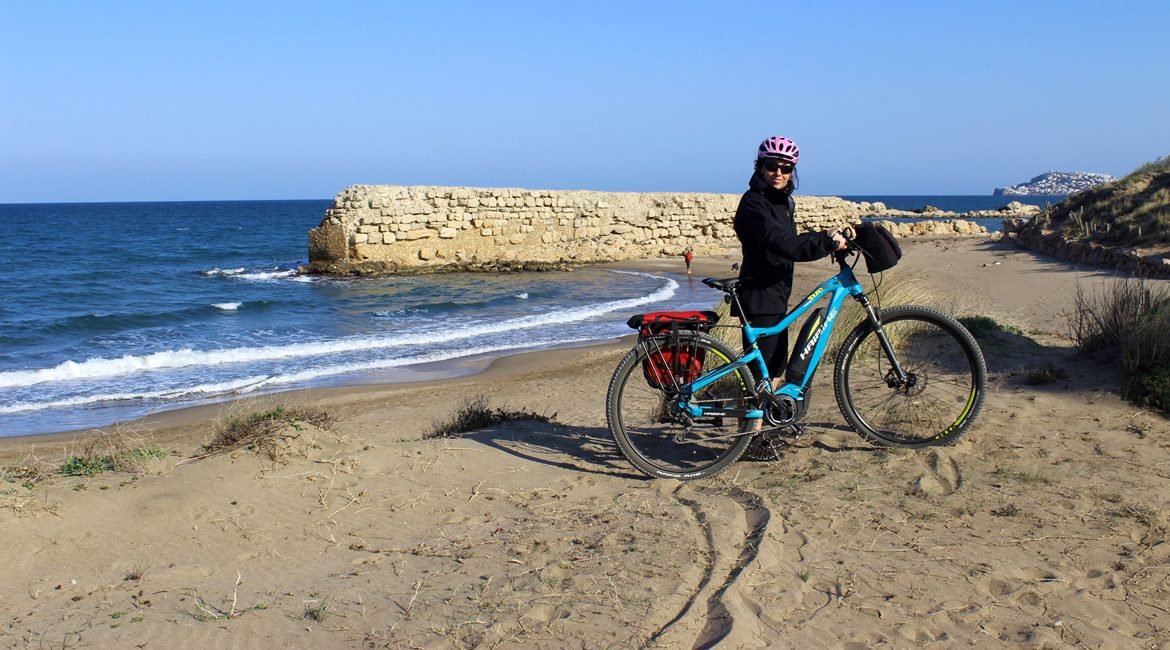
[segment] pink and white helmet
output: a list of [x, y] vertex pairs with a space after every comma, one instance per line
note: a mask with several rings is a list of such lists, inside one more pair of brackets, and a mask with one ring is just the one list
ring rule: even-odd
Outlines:
[[799, 161], [799, 149], [795, 142], [787, 138], [778, 136], [774, 136], [766, 139], [759, 146], [758, 151], [757, 160], [766, 159], [778, 159], [794, 165]]

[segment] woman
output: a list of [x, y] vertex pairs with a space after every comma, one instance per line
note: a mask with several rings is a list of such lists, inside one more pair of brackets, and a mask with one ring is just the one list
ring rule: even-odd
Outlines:
[[[734, 228], [742, 248], [739, 295], [744, 317], [752, 327], [772, 327], [787, 313], [794, 272], [794, 263], [819, 259], [846, 248], [846, 241], [840, 230], [798, 234], [794, 222], [795, 202], [791, 195], [796, 186], [796, 165], [799, 159], [799, 149], [791, 139], [771, 136], [759, 145], [754, 172], [734, 216]], [[787, 330], [776, 336], [761, 338], [757, 343], [772, 377], [773, 389], [781, 386], [787, 361]]]

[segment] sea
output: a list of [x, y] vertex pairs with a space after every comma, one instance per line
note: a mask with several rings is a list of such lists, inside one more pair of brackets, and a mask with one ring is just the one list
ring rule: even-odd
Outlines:
[[[1043, 208], [1056, 205], [1065, 199], [1068, 195], [1037, 195], [997, 196], [977, 195], [973, 196], [951, 195], [940, 195], [936, 196], [922, 195], [915, 196], [909, 195], [877, 196], [873, 195], [848, 195], [840, 198], [858, 202], [881, 202], [891, 209], [910, 211], [921, 210], [931, 205], [945, 211], [960, 213], [964, 212], [996, 210], [1014, 201]], [[990, 232], [998, 232], [1003, 230], [1003, 218], [969, 218], [968, 220], [983, 226]], [[903, 223], [909, 223], [931, 219], [931, 217], [896, 217], [888, 220]]]
[[[678, 272], [641, 272], [595, 267], [556, 272], [443, 274], [377, 278], [336, 278], [300, 275], [296, 269], [307, 262], [307, 231], [320, 223], [330, 200], [29, 204], [0, 204], [0, 229], [4, 252], [0, 262], [0, 437], [103, 428], [162, 411], [301, 388], [402, 382], [453, 377], [478, 372], [493, 358], [517, 352], [596, 343], [631, 333], [624, 323], [632, 314], [662, 309], [710, 309], [721, 296], [685, 274], [680, 260]], [[848, 198], [882, 202], [905, 210], [930, 205], [949, 210], [994, 209], [1017, 197], [873, 197]]]

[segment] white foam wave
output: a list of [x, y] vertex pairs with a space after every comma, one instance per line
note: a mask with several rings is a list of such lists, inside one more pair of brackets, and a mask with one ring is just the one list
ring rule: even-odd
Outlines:
[[662, 277], [666, 281], [660, 288], [645, 296], [599, 303], [501, 321], [482, 323], [462, 328], [448, 329], [387, 337], [359, 337], [275, 346], [202, 351], [189, 349], [171, 350], [140, 356], [127, 355], [120, 358], [93, 358], [80, 362], [66, 361], [51, 368], [0, 372], [0, 388], [23, 387], [42, 383], [78, 380], [93, 380], [151, 371], [309, 357], [363, 350], [429, 345], [495, 334], [583, 321], [613, 311], [630, 309], [642, 304], [662, 301], [670, 298], [678, 287], [677, 281]]
[[210, 276], [234, 276], [243, 273], [246, 269], [240, 266], [239, 268], [227, 269], [214, 268], [203, 272], [203, 275]]
[[20, 402], [9, 405], [0, 406], [0, 414], [5, 414], [59, 408], [86, 406], [99, 403], [153, 400], [171, 400], [242, 394], [253, 391], [263, 385], [271, 377], [265, 376], [255, 376], [232, 381], [161, 391], [137, 393], [115, 393], [80, 396], [41, 402]]
[[[302, 383], [323, 377], [357, 372], [378, 370], [443, 361], [458, 358], [504, 351], [518, 351], [524, 349], [509, 345], [464, 348], [409, 357], [336, 365], [273, 376], [255, 376], [224, 382], [186, 387], [163, 391], [136, 393], [116, 393], [89, 395], [39, 402], [22, 402], [0, 406], [0, 415], [40, 410], [81, 407], [104, 403], [135, 401], [170, 401], [233, 396], [251, 393], [266, 387], [274, 387]], [[533, 342], [529, 347], [537, 347], [549, 345], [567, 345], [594, 340], [589, 338], [570, 339]]]
[[514, 297], [519, 299], [526, 300], [529, 298], [529, 294], [526, 292], [522, 292], [524, 293], [516, 294]]
[[295, 269], [275, 269], [267, 271], [259, 271], [247, 272], [246, 268], [242, 267], [226, 269], [221, 269], [217, 267], [206, 271], [201, 272], [206, 276], [216, 276], [234, 278], [245, 280], [258, 281], [267, 281], [288, 278], [292, 277], [296, 275]]
[[221, 310], [228, 311], [236, 311], [242, 306], [242, 302], [232, 302], [228, 303], [213, 303], [211, 306]]
[[296, 271], [291, 269], [263, 272], [241, 273], [237, 277], [241, 279], [256, 281], [266, 281], [291, 277], [295, 275]]

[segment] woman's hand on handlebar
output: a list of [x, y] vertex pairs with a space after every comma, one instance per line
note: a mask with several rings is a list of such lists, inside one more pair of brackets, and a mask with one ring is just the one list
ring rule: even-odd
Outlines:
[[837, 252], [845, 251], [848, 247], [848, 237], [851, 237], [852, 233], [843, 232], [840, 228], [832, 229], [828, 234], [831, 236], [836, 247], [833, 249]]

